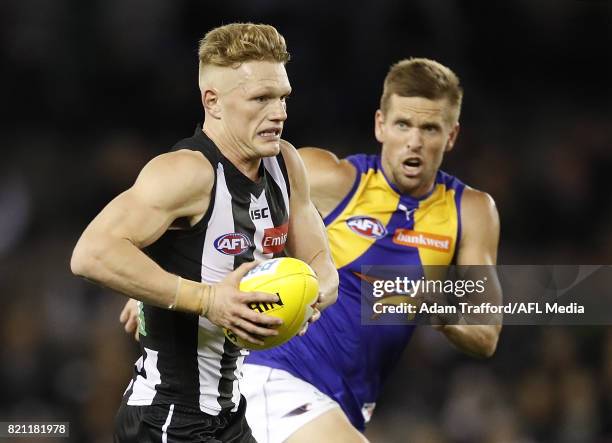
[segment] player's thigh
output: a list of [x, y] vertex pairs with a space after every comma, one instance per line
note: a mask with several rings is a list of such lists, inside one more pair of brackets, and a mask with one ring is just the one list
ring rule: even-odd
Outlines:
[[313, 442], [322, 443], [366, 443], [369, 441], [357, 429], [353, 427], [346, 416], [339, 407], [333, 408], [301, 426], [298, 430], [289, 436], [285, 443], [309, 443]]
[[[336, 402], [309, 383], [285, 371], [264, 366], [249, 364], [245, 364], [243, 368], [244, 378], [241, 382], [240, 387], [242, 393], [247, 399], [246, 417], [255, 438], [259, 443], [281, 443], [286, 442], [288, 437], [294, 434], [302, 427], [333, 409], [337, 410], [345, 426], [351, 426]], [[312, 439], [305, 437], [302, 441], [311, 443]], [[341, 440], [348, 442], [365, 440]]]

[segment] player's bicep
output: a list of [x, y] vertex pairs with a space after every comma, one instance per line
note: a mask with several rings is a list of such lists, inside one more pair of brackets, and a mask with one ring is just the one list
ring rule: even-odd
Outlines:
[[297, 150], [305, 166], [310, 185], [310, 189], [311, 199], [321, 214], [326, 215], [333, 210], [348, 193], [353, 185], [355, 179], [356, 171], [353, 165], [348, 160], [340, 160], [336, 155], [329, 151], [323, 149], [308, 147]]
[[168, 208], [162, 207], [143, 199], [132, 187], [115, 198], [98, 214], [85, 231], [84, 235], [90, 235], [107, 236], [118, 239], [125, 239], [142, 249], [157, 240], [167, 229], [174, 219], [173, 211]]
[[128, 240], [140, 248], [146, 247], [160, 237], [177, 218], [194, 216], [205, 211], [209, 200], [208, 192], [212, 182], [212, 169], [207, 161], [198, 158], [197, 154], [177, 152], [163, 155], [155, 158], [144, 167], [132, 187], [115, 198], [103, 209], [87, 228], [84, 235], [98, 234], [101, 238], [108, 237]]
[[283, 156], [289, 175], [292, 191], [290, 201], [290, 211], [289, 228], [287, 242], [287, 249], [290, 255], [308, 262], [319, 252], [327, 250], [327, 240], [320, 216], [310, 199], [310, 189], [308, 183], [308, 179], [304, 165], [294, 148], [288, 144], [283, 149]]
[[466, 188], [463, 194], [461, 219], [462, 223], [462, 236], [460, 240], [457, 261], [457, 265], [492, 265], [496, 264], [500, 227], [499, 216], [493, 200], [488, 194], [472, 189]]

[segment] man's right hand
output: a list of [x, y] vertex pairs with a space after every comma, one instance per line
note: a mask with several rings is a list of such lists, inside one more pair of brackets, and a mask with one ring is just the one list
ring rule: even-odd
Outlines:
[[229, 329], [240, 338], [248, 342], [259, 345], [263, 345], [262, 338], [277, 335], [278, 331], [274, 328], [282, 324], [283, 320], [257, 312], [248, 307], [249, 303], [275, 303], [279, 301], [278, 296], [274, 294], [261, 292], [243, 292], [238, 289], [241, 280], [248, 271], [255, 267], [258, 263], [256, 261], [243, 264], [225, 277], [222, 281], [216, 284], [210, 294], [211, 298], [206, 316], [213, 324], [223, 328]]

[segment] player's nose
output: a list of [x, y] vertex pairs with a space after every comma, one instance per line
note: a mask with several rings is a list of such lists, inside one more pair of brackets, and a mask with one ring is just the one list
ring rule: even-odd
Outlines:
[[419, 128], [411, 128], [408, 132], [406, 140], [406, 144], [408, 148], [413, 149], [418, 149], [422, 147], [423, 143], [423, 138], [421, 132]]
[[270, 120], [278, 122], [283, 122], [287, 119], [286, 104], [283, 100], [277, 100], [274, 104], [270, 111], [269, 118]]

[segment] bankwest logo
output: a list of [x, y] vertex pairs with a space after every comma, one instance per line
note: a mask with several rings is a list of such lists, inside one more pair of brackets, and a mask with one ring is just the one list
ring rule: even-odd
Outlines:
[[262, 241], [263, 253], [278, 253], [283, 251], [287, 239], [288, 229], [288, 222], [282, 225], [277, 227], [265, 229]]
[[393, 242], [400, 245], [413, 247], [430, 249], [443, 252], [449, 252], [451, 245], [451, 238], [447, 236], [443, 236], [430, 233], [416, 231], [404, 229], [397, 229], [394, 234], [393, 238]]

